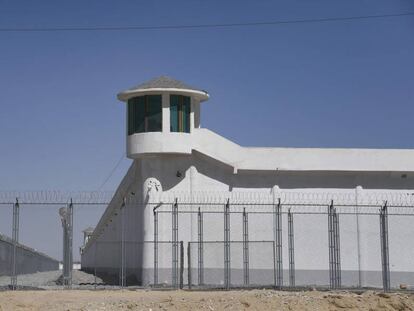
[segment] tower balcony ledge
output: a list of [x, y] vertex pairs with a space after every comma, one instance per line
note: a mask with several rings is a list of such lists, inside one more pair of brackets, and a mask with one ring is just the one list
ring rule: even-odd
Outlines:
[[192, 134], [188, 133], [179, 133], [171, 132], [167, 133], [161, 132], [148, 132], [144, 133], [136, 133], [127, 137], [127, 153], [128, 157], [133, 159], [145, 155], [158, 154], [162, 153], [169, 154], [191, 154], [192, 150]]

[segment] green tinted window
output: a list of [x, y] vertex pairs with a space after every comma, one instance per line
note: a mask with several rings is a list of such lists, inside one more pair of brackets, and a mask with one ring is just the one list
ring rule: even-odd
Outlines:
[[161, 95], [146, 95], [148, 96], [143, 96], [132, 98], [128, 100], [128, 135], [131, 135], [135, 133], [162, 131], [162, 102]]
[[162, 100], [161, 95], [154, 95], [150, 96], [147, 96], [146, 115], [147, 122], [146, 125], [146, 132], [153, 132], [162, 131]]
[[179, 95], [170, 95], [170, 132], [183, 132], [190, 133], [190, 122], [191, 102], [190, 97]]

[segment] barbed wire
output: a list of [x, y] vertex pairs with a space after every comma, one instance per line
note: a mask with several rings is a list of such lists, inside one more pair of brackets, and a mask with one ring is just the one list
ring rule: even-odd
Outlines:
[[72, 201], [75, 204], [109, 204], [114, 195], [114, 192], [108, 191], [67, 191], [45, 190], [39, 191], [0, 191], [0, 204], [14, 204], [17, 198], [20, 204], [48, 204], [65, 205]]
[[[333, 201], [336, 206], [382, 206], [386, 201], [389, 206], [399, 207], [414, 206], [414, 190], [371, 190], [365, 189], [358, 191], [354, 189], [336, 189], [332, 190], [322, 189], [280, 189], [275, 190], [247, 191], [171, 191], [150, 193], [148, 200], [143, 200], [141, 195], [127, 195], [125, 199], [128, 204], [172, 204], [176, 200], [181, 204], [216, 204], [222, 206], [228, 201], [233, 205], [273, 205], [279, 202], [284, 205], [305, 205], [324, 206], [328, 205]], [[43, 190], [41, 191], [0, 191], [0, 204], [14, 204], [18, 198], [20, 204], [49, 204], [64, 205], [70, 202], [80, 205], [85, 204], [107, 205], [112, 201], [119, 205], [124, 198], [120, 198], [124, 192], [101, 191], [65, 191]]]
[[289, 204], [294, 205], [318, 205], [325, 206], [334, 201], [336, 205], [343, 205], [358, 206], [367, 205], [382, 206], [386, 201], [389, 206], [414, 206], [414, 191], [406, 190], [368, 190], [344, 189], [336, 189], [331, 191], [324, 189], [317, 190], [317, 189], [278, 189], [275, 191], [251, 191], [213, 192], [209, 191], [191, 192], [176, 192], [178, 191], [155, 193], [151, 198], [151, 202], [173, 203], [176, 199], [181, 203], [187, 204], [191, 203], [206, 204], [224, 204], [228, 201], [233, 205], [241, 205], [246, 204], [248, 205], [275, 204], [279, 202], [285, 205]]

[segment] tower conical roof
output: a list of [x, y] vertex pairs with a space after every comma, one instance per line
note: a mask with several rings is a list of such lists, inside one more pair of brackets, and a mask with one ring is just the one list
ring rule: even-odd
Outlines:
[[170, 89], [175, 90], [181, 90], [192, 93], [197, 93], [202, 96], [202, 100], [206, 100], [208, 97], [207, 91], [189, 85], [183, 82], [167, 76], [162, 76], [155, 78], [143, 83], [119, 93], [117, 98], [124, 101], [131, 97], [131, 94], [140, 93], [147, 91], [156, 90], [161, 90], [165, 89], [166, 90]]
[[139, 89], [160, 88], [168, 88], [185, 89], [201, 91], [205, 92], [205, 91], [195, 87], [189, 85], [183, 82], [167, 76], [161, 76], [156, 78], [155, 78], [136, 86], [137, 87], [131, 88], [134, 89]]

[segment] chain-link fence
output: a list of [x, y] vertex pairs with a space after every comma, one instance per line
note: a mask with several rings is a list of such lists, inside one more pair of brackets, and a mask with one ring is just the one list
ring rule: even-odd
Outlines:
[[266, 288], [295, 289], [299, 288], [346, 289], [380, 288], [386, 291], [399, 289], [410, 290], [414, 285], [413, 245], [414, 229], [411, 224], [414, 214], [414, 205], [387, 200], [372, 202], [361, 199], [352, 204], [327, 196], [322, 200], [310, 195], [307, 200], [288, 200], [281, 195], [268, 201], [230, 197], [210, 202], [176, 196], [171, 200], [140, 202], [122, 200], [107, 202], [96, 200], [71, 200], [55, 202], [53, 198], [44, 202], [0, 202], [0, 273], [0, 285], [10, 288], [29, 287], [58, 287], [75, 288], [80, 286], [117, 288], [122, 287], [179, 288], [201, 289], [208, 288]]
[[231, 288], [254, 287], [264, 287], [273, 288], [278, 287], [277, 280], [275, 253], [275, 243], [272, 241], [240, 241], [222, 242], [209, 241], [207, 242], [188, 242], [187, 256], [188, 264], [188, 288], [222, 288], [227, 289]]
[[[179, 225], [174, 220], [169, 227], [174, 236], [175, 231], [182, 232], [179, 236], [188, 238], [186, 270], [188, 274], [188, 288], [211, 288], [270, 287], [279, 288], [360, 289], [367, 288], [389, 290], [412, 289], [414, 284], [414, 267], [411, 261], [414, 249], [410, 241], [414, 236], [414, 231], [409, 224], [414, 214], [414, 205], [394, 205], [384, 201], [380, 204], [349, 204], [341, 203], [337, 204], [331, 199], [327, 204], [295, 202], [282, 203], [280, 199], [271, 204], [262, 202], [232, 203], [229, 199], [222, 204], [212, 203], [182, 203], [178, 197], [174, 203], [165, 204], [156, 211], [160, 214], [165, 213], [177, 218]], [[154, 222], [158, 219], [154, 213]]]
[[[184, 275], [182, 266], [184, 253], [182, 242], [175, 245], [171, 242], [144, 242], [122, 241], [103, 241], [94, 243], [89, 251], [92, 256], [88, 260], [84, 260], [82, 270], [94, 276], [93, 282], [88, 285], [101, 286], [126, 287], [128, 286], [162, 288], [177, 288], [182, 287]], [[178, 251], [177, 265], [172, 267], [172, 252]], [[177, 250], [173, 249], [177, 246]]]
[[91, 201], [71, 203], [70, 197], [66, 202], [56, 197], [44, 196], [40, 200], [22, 201], [18, 198], [11, 202], [0, 202], [0, 288], [28, 288], [71, 287], [73, 272], [76, 277], [76, 284], [92, 282], [93, 277], [85, 278], [80, 271], [81, 250], [85, 241], [82, 230], [90, 226], [95, 226], [108, 203]]

